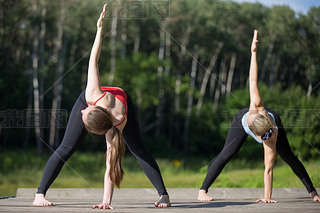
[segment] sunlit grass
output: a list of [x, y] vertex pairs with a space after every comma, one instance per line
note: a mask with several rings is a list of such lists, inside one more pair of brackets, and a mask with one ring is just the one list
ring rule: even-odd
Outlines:
[[[50, 155], [46, 155], [41, 157], [37, 156], [32, 152], [12, 152], [0, 153], [1, 166], [0, 175], [0, 197], [12, 195], [16, 195], [16, 188], [37, 188], [41, 180], [43, 169]], [[102, 188], [105, 169], [104, 153], [85, 153], [77, 152], [67, 161], [60, 174], [51, 187], [56, 188]], [[192, 158], [194, 159], [156, 159], [159, 165], [165, 184], [167, 188], [200, 188], [203, 181], [206, 175], [209, 161], [204, 159]], [[264, 170], [262, 161], [254, 164], [246, 162], [242, 160], [232, 160], [226, 167], [211, 187], [231, 187], [254, 188], [263, 188], [263, 174]], [[121, 187], [124, 188], [154, 188], [142, 170], [137, 160], [128, 154], [123, 160], [123, 164], [125, 175]], [[287, 165], [279, 159], [274, 170], [274, 188], [281, 188], [288, 187], [295, 188], [304, 188], [303, 184]], [[320, 165], [315, 161], [311, 162], [303, 162], [315, 186], [320, 187]]]

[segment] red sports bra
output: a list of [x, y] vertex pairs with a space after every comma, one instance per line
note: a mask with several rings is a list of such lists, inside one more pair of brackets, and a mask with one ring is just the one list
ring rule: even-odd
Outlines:
[[[101, 86], [101, 90], [104, 91], [104, 92], [101, 97], [96, 100], [93, 105], [94, 105], [106, 95], [106, 92], [108, 92], [114, 96], [116, 98], [124, 105], [125, 109], [125, 114], [121, 122], [113, 126], [118, 126], [122, 124], [124, 121], [127, 115], [127, 96], [125, 92], [121, 88], [115, 87]], [[88, 101], [87, 104], [89, 107]]]

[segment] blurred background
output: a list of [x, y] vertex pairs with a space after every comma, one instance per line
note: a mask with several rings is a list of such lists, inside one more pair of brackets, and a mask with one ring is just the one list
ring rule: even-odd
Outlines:
[[[254, 28], [259, 30], [258, 56], [259, 72], [259, 87], [264, 105], [277, 111], [281, 116], [293, 151], [305, 164], [316, 187], [320, 186], [319, 160], [320, 152], [320, 99], [319, 95], [320, 73], [320, 6], [318, 1], [278, 1], [270, 1], [174, 0], [115, 0], [108, 3], [101, 54], [99, 65], [102, 85], [117, 86], [127, 90], [135, 104], [145, 144], [159, 163], [168, 187], [200, 187], [209, 164], [222, 149], [233, 116], [240, 108], [249, 106], [248, 74], [250, 61], [250, 48]], [[0, 148], [0, 196], [14, 194], [16, 187], [37, 187], [47, 159], [61, 142], [72, 106], [86, 85], [88, 61], [96, 30], [96, 23], [105, 0], [69, 0], [65, 1], [31, 0], [0, 0]], [[103, 180], [105, 143], [104, 138], [89, 134], [64, 169], [53, 187], [102, 187]], [[215, 186], [230, 187], [263, 187], [263, 147], [249, 138], [226, 171], [237, 172], [233, 177], [243, 177], [243, 181], [235, 179], [230, 180], [228, 173], [223, 173]], [[124, 161], [126, 176], [123, 185], [127, 187], [150, 187], [135, 158], [127, 151]], [[282, 169], [283, 160], [278, 159], [277, 163], [280, 175], [276, 187], [304, 187], [285, 164]], [[281, 179], [284, 174], [292, 176], [293, 180]], [[138, 179], [141, 183], [129, 182]], [[128, 178], [133, 173], [135, 178]]]

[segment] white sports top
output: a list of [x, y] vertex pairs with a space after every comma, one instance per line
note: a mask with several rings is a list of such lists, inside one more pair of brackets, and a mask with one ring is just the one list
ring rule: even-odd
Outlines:
[[[248, 113], [250, 112], [248, 112], [244, 114], [242, 118], [242, 125], [246, 133], [252, 136], [257, 142], [262, 143], [264, 142], [260, 140], [259, 140], [256, 135], [254, 135], [252, 131], [250, 129], [247, 122]], [[274, 116], [272, 113], [268, 112], [268, 114], [272, 117], [276, 124], [276, 122]], [[263, 109], [263, 110], [258, 113], [260, 114], [266, 109]], [[274, 132], [278, 130], [278, 125], [277, 128]]]

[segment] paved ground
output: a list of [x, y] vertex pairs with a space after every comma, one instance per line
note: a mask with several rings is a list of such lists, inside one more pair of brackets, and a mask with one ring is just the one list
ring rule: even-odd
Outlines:
[[198, 189], [186, 188], [188, 189], [178, 189], [170, 188], [168, 191], [171, 197], [172, 206], [168, 209], [160, 209], [153, 207], [153, 202], [158, 200], [158, 195], [154, 189], [116, 189], [114, 194], [113, 203], [114, 210], [95, 210], [91, 209], [91, 205], [98, 204], [102, 199], [103, 189], [60, 189], [56, 188], [50, 189], [47, 194], [47, 198], [54, 203], [54, 206], [48, 207], [33, 207], [32, 203], [36, 189], [25, 188], [17, 189], [17, 196], [12, 198], [0, 199], [0, 212], [98, 212], [104, 211], [137, 213], [148, 212], [173, 212], [196, 213], [207, 212], [243, 212], [247, 213], [278, 212], [285, 213], [304, 212], [308, 213], [315, 212], [320, 213], [320, 202], [316, 203], [309, 196], [304, 188], [276, 188], [273, 192], [273, 198], [279, 202], [275, 204], [254, 203], [263, 193], [263, 189], [233, 188], [217, 188], [209, 190], [209, 194], [216, 199], [212, 202], [200, 202], [196, 200]]

